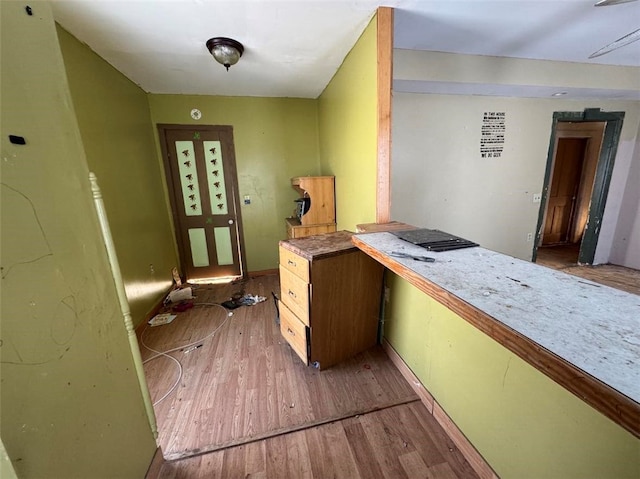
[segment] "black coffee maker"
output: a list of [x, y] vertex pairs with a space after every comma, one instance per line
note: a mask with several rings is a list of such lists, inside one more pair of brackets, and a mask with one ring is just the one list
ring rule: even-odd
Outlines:
[[302, 216], [308, 212], [310, 208], [311, 204], [311, 199], [308, 197], [304, 197], [295, 200], [296, 208], [294, 213], [296, 218], [301, 221], [302, 220]]

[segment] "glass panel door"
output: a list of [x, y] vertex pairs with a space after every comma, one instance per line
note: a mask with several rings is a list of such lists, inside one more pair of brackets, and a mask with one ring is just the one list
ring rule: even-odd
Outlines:
[[178, 244], [180, 252], [182, 272], [188, 280], [202, 280], [244, 275], [241, 224], [232, 131], [231, 127], [170, 126], [164, 127], [160, 124], [159, 128], [165, 151], [165, 162], [167, 173], [167, 183], [170, 189]]

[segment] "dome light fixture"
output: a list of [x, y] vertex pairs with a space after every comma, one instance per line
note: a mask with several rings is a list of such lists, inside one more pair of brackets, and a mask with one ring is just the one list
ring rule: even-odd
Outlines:
[[222, 37], [215, 37], [210, 39], [206, 42], [206, 46], [216, 61], [225, 66], [228, 72], [230, 66], [236, 64], [242, 55], [244, 50], [243, 45], [239, 42], [230, 38]]

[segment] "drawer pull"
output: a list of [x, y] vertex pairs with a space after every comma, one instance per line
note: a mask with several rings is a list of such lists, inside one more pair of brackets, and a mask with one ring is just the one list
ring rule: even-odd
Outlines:
[[287, 329], [288, 333], [292, 335], [293, 336], [295, 336], [295, 332], [288, 327]]
[[288, 264], [294, 266], [294, 267], [296, 266], [296, 262], [293, 261], [289, 259], [288, 262]]
[[288, 293], [288, 294], [294, 298], [296, 298], [297, 297], [295, 293], [293, 291], [289, 290]]

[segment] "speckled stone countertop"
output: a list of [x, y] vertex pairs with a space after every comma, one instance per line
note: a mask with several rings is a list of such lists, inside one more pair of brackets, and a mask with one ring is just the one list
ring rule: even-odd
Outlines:
[[[385, 260], [398, 262], [412, 272], [447, 291], [489, 316], [626, 396], [640, 405], [640, 296], [625, 292], [479, 247], [436, 253], [406, 242], [387, 232], [356, 235], [356, 246], [360, 242], [378, 252]], [[410, 254], [434, 257], [437, 261], [430, 263], [388, 256], [393, 250]]]

